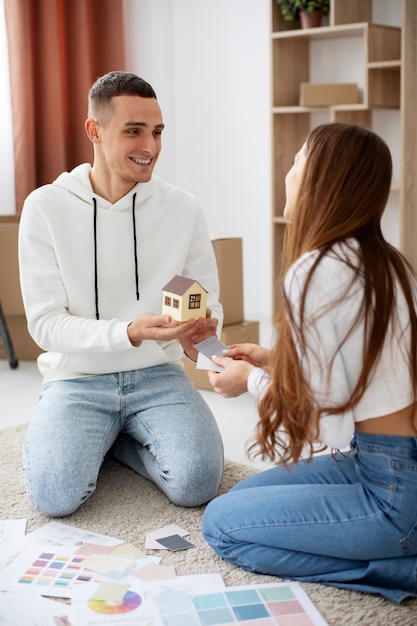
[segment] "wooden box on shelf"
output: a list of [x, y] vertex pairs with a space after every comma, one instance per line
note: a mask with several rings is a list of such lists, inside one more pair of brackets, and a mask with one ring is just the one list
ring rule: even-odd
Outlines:
[[339, 104], [356, 104], [358, 101], [358, 87], [356, 83], [306, 83], [302, 82], [300, 85], [300, 95], [299, 102], [300, 106], [329, 106]]

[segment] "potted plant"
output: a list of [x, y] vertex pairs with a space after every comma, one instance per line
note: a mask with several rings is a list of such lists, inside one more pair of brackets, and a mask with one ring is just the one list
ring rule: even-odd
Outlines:
[[276, 0], [276, 2], [280, 8], [282, 17], [286, 21], [292, 21], [300, 18], [302, 28], [308, 28], [321, 25], [322, 16], [329, 14], [330, 6], [330, 0]]

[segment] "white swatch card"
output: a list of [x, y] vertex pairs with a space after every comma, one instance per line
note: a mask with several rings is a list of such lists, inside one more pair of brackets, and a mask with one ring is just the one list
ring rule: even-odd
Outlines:
[[228, 346], [224, 344], [215, 337], [211, 337], [194, 345], [198, 352], [198, 356], [196, 368], [220, 372], [224, 371], [224, 368], [215, 364], [212, 360], [212, 356], [225, 357], [224, 350], [228, 350]]

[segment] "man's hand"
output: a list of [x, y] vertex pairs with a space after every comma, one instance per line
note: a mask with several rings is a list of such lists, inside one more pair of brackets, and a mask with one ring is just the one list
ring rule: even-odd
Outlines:
[[169, 315], [157, 316], [151, 313], [146, 313], [139, 316], [128, 325], [127, 330], [129, 339], [133, 346], [138, 347], [143, 340], [169, 341], [177, 339], [179, 340], [186, 335], [191, 335], [193, 331], [198, 325], [198, 320], [191, 320], [184, 322], [180, 322], [173, 320]]
[[215, 336], [218, 324], [218, 319], [211, 317], [211, 309], [206, 309], [206, 318], [201, 318], [196, 320], [196, 324], [185, 332], [185, 334], [178, 338], [186, 355], [192, 360], [197, 361], [198, 353], [194, 346], [194, 345], [210, 337]]

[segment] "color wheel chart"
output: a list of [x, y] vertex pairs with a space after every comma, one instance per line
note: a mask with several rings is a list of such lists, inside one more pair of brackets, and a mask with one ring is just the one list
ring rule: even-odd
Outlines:
[[128, 590], [121, 601], [107, 601], [90, 599], [88, 603], [89, 608], [97, 613], [109, 615], [119, 615], [133, 610], [139, 607], [142, 601], [141, 597], [137, 594]]
[[192, 601], [178, 611], [165, 605], [158, 605], [162, 621], [164, 626], [234, 626], [239, 623], [248, 626], [326, 626], [327, 623], [318, 611], [302, 588], [298, 583], [285, 583], [243, 587], [227, 587], [216, 592], [195, 596]]

